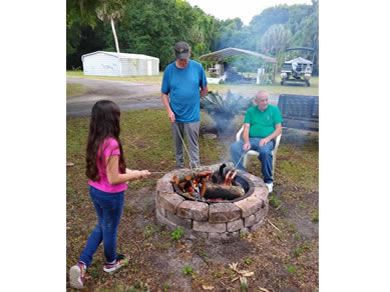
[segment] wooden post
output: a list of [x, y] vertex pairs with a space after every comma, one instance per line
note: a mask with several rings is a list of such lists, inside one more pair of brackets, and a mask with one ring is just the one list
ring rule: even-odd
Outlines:
[[275, 82], [276, 68], [276, 63], [274, 63], [273, 68], [273, 81], [272, 79], [273, 83]]

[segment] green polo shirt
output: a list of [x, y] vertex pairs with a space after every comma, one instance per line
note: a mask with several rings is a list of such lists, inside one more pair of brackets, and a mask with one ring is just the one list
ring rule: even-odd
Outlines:
[[265, 138], [271, 134], [275, 131], [275, 125], [283, 122], [283, 120], [279, 108], [276, 106], [269, 104], [264, 113], [259, 110], [257, 105], [250, 107], [247, 111], [245, 117], [244, 123], [250, 124], [249, 133], [249, 137], [261, 138]]

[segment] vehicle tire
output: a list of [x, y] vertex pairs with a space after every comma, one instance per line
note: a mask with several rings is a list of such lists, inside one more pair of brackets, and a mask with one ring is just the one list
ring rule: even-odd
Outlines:
[[308, 88], [309, 86], [310, 88], [310, 83], [307, 79], [305, 82]]
[[284, 81], [283, 80], [279, 83], [283, 86], [284, 85]]

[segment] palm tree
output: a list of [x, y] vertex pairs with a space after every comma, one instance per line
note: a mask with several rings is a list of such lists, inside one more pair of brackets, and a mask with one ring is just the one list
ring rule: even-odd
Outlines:
[[101, 21], [104, 21], [109, 20], [110, 21], [113, 34], [117, 53], [120, 53], [119, 45], [117, 36], [115, 28], [115, 19], [119, 19], [123, 16], [124, 0], [104, 0], [106, 1], [101, 1], [101, 4], [96, 8], [96, 12], [98, 17]]
[[220, 95], [217, 91], [217, 93], [210, 91], [208, 93], [205, 97], [201, 99], [200, 104], [201, 109], [205, 110], [210, 116], [214, 120], [218, 134], [222, 135], [225, 134], [230, 134], [233, 130], [233, 120], [237, 114], [245, 112], [252, 104], [253, 97], [245, 97], [238, 95], [234, 94], [229, 90], [226, 95]]

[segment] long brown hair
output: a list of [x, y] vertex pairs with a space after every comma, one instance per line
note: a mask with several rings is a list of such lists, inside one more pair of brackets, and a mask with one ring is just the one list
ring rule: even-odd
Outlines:
[[114, 138], [118, 143], [120, 152], [119, 161], [119, 168], [121, 173], [125, 173], [126, 168], [122, 146], [119, 138], [120, 130], [120, 110], [117, 104], [109, 100], [101, 100], [96, 102], [92, 109], [89, 130], [86, 154], [86, 173], [87, 177], [94, 181], [96, 181], [100, 179], [97, 166], [97, 161], [103, 162], [104, 158], [104, 148], [108, 145], [103, 145], [104, 140], [108, 138]]

